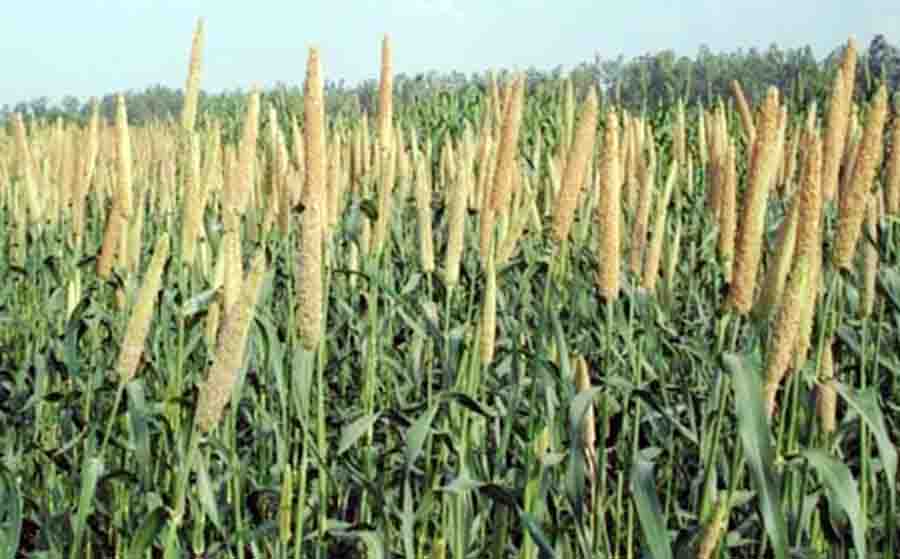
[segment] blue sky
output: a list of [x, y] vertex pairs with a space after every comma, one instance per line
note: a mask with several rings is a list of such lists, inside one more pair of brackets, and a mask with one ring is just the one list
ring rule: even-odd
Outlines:
[[302, 80], [307, 46], [319, 45], [326, 78], [353, 82], [378, 75], [379, 39], [387, 31], [394, 40], [395, 71], [411, 73], [433, 69], [472, 72], [490, 68], [567, 67], [592, 58], [595, 52], [607, 57], [630, 56], [669, 48], [692, 57], [702, 43], [716, 51], [769, 46], [773, 41], [786, 48], [809, 44], [820, 57], [853, 33], [864, 48], [875, 34], [882, 33], [894, 44], [900, 43], [900, 0], [754, 0], [739, 2], [704, 0], [557, 1], [541, 0], [360, 0], [235, 2], [231, 0], [35, 0], [6, 2], [2, 12], [0, 105], [45, 95], [56, 101], [67, 94], [82, 97], [161, 83], [173, 87], [183, 86], [192, 29], [198, 15], [206, 16], [207, 26], [203, 88], [210, 91]]

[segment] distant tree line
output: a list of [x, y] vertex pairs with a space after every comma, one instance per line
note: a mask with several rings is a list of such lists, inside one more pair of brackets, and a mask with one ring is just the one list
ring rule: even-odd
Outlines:
[[[577, 91], [583, 92], [590, 84], [598, 85], [606, 98], [633, 109], [658, 107], [681, 97], [689, 103], [707, 103], [730, 96], [731, 80], [738, 80], [749, 98], [755, 100], [771, 85], [777, 86], [789, 102], [804, 105], [814, 99], [823, 102], [831, 83], [834, 68], [844, 47], [840, 45], [822, 60], [817, 60], [810, 47], [783, 50], [774, 44], [764, 51], [755, 48], [716, 54], [703, 45], [694, 57], [678, 56], [670, 49], [626, 60], [623, 56], [608, 59], [598, 55], [564, 73], [562, 66], [546, 72], [532, 68], [525, 71], [529, 90], [543, 88], [568, 75], [573, 81]], [[447, 113], [435, 109], [443, 103], [477, 103], [489, 80], [488, 72], [470, 75], [454, 71], [447, 73], [433, 71], [414, 75], [400, 74], [395, 77], [395, 107], [398, 112], [416, 111], [421, 101], [428, 100], [435, 120]], [[900, 88], [900, 49], [887, 41], [883, 35], [877, 35], [865, 50], [861, 47], [857, 65], [856, 98], [864, 98], [883, 80], [893, 92]], [[178, 118], [183, 102], [182, 90], [154, 84], [146, 89], [125, 91], [130, 123], [134, 124]], [[14, 111], [33, 119], [85, 121], [90, 114], [92, 100], [67, 96], [55, 103], [46, 96], [0, 107], [0, 121], [5, 121]], [[329, 114], [373, 113], [377, 100], [377, 81], [369, 80], [351, 86], [342, 81], [326, 83], [326, 103]], [[214, 94], [201, 91], [200, 115], [213, 115], [227, 127], [236, 127], [244, 108], [246, 90], [237, 89]], [[302, 114], [302, 86], [279, 84], [263, 93], [264, 101], [279, 109], [281, 116]], [[109, 93], [97, 99], [102, 115], [112, 120], [115, 108], [115, 94]], [[502, 81], [506, 71], [495, 76]]]

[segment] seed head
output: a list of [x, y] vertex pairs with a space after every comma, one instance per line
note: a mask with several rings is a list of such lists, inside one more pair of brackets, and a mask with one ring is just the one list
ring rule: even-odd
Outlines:
[[736, 245], [736, 256], [732, 281], [729, 292], [729, 303], [739, 314], [745, 314], [751, 310], [759, 264], [769, 189], [777, 166], [778, 140], [779, 135], [778, 120], [779, 108], [777, 88], [770, 87], [760, 113], [759, 124], [754, 141], [747, 186], [741, 210], [741, 217], [738, 225]]
[[776, 394], [790, 364], [799, 328], [802, 308], [805, 303], [809, 276], [809, 260], [801, 256], [795, 263], [773, 327], [773, 333], [767, 358], [766, 367], [765, 399], [767, 406], [767, 412], [770, 418], [774, 411]]
[[816, 407], [821, 429], [825, 433], [830, 434], [836, 430], [837, 393], [834, 378], [834, 371], [832, 347], [831, 340], [825, 340], [825, 345], [822, 351], [822, 358], [818, 384]]
[[891, 138], [891, 151], [886, 170], [885, 191], [886, 213], [893, 215], [900, 215], [900, 104], [896, 104], [894, 111]]
[[317, 48], [310, 48], [308, 57], [304, 107], [305, 123], [306, 170], [304, 194], [305, 210], [302, 217], [296, 274], [297, 280], [298, 306], [297, 312], [299, 333], [302, 345], [310, 351], [318, 347], [322, 333], [323, 288], [322, 284], [323, 204], [325, 180], [324, 141], [324, 112], [322, 78]]
[[137, 371], [137, 366], [143, 353], [146, 338], [151, 322], [156, 300], [162, 281], [162, 273], [169, 254], [169, 241], [168, 234], [163, 233], [156, 244], [151, 262], [143, 282], [137, 294], [136, 302], [128, 324], [116, 366], [116, 371], [122, 382], [126, 383], [132, 379]]
[[618, 120], [614, 110], [607, 113], [604, 141], [604, 150], [601, 161], [600, 178], [596, 216], [599, 236], [597, 248], [597, 260], [599, 267], [597, 275], [597, 286], [601, 296], [608, 301], [617, 300], [620, 287], [619, 282], [621, 253], [620, 246], [621, 192], [622, 176], [619, 158], [619, 139]]
[[255, 256], [251, 270], [246, 279], [239, 301], [230, 309], [226, 311], [217, 343], [215, 357], [207, 379], [200, 387], [197, 408], [197, 428], [204, 433], [210, 431], [218, 422], [224, 409], [230, 400], [244, 356], [246, 343], [255, 308], [266, 269], [266, 262], [263, 248]]
[[845, 195], [839, 197], [839, 215], [833, 260], [836, 267], [840, 269], [849, 269], [856, 247], [865, 213], [866, 200], [871, 189], [875, 173], [881, 161], [883, 149], [883, 131], [887, 107], [887, 90], [883, 84], [876, 94], [872, 104], [868, 110], [866, 125], [853, 172], [853, 178]]
[[553, 226], [553, 237], [559, 244], [567, 237], [583, 187], [587, 168], [592, 155], [596, 133], [597, 108], [597, 98], [595, 89], [591, 88], [583, 107], [581, 113], [571, 152], [568, 156], [562, 186], [556, 198]]

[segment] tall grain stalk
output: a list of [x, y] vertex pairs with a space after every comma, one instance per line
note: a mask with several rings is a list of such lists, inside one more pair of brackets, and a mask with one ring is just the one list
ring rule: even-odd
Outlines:
[[118, 153], [117, 160], [117, 176], [118, 180], [113, 190], [113, 197], [112, 206], [108, 214], [106, 227], [100, 252], [97, 261], [97, 275], [105, 280], [110, 276], [114, 259], [118, 253], [120, 264], [126, 261], [126, 239], [122, 236], [126, 232], [131, 213], [132, 200], [131, 183], [131, 154], [127, 120], [127, 115], [124, 98], [121, 94], [117, 96], [116, 128]]
[[883, 131], [887, 108], [887, 90], [883, 84], [879, 89], [868, 111], [864, 133], [854, 169], [852, 181], [845, 195], [842, 193], [839, 200], [839, 215], [834, 250], [832, 256], [835, 267], [842, 270], [849, 270], [855, 251], [865, 213], [866, 200], [869, 194], [876, 171], [881, 161], [883, 149]]
[[323, 295], [322, 276], [323, 254], [322, 248], [323, 231], [322, 212], [325, 178], [324, 143], [324, 108], [323, 89], [318, 49], [310, 47], [307, 64], [307, 71], [304, 95], [305, 134], [305, 167], [304, 210], [301, 223], [296, 274], [298, 302], [297, 312], [300, 341], [305, 349], [312, 351], [318, 347], [322, 334], [322, 315]]
[[774, 252], [769, 260], [758, 300], [754, 308], [754, 313], [763, 318], [769, 317], [779, 304], [795, 253], [796, 239], [799, 218], [801, 199], [795, 196], [791, 201], [789, 208], [780, 225], [777, 234]]
[[747, 314], [752, 306], [759, 263], [769, 190], [777, 164], [778, 138], [779, 133], [778, 124], [779, 105], [777, 88], [770, 87], [760, 112], [759, 126], [755, 135], [749, 173], [738, 226], [736, 245], [736, 255], [732, 281], [728, 296], [729, 305], [740, 314]]
[[257, 150], [257, 141], [259, 130], [260, 94], [258, 90], [254, 89], [249, 96], [242, 137], [239, 148], [239, 172], [236, 191], [235, 206], [238, 217], [242, 215], [246, 209], [249, 201], [255, 190], [255, 181]]
[[807, 256], [810, 264], [808, 293], [802, 312], [796, 350], [795, 367], [799, 369], [806, 360], [810, 345], [816, 303], [818, 299], [822, 262], [821, 237], [822, 207], [823, 200], [821, 184], [822, 159], [822, 145], [815, 130], [806, 130], [806, 153], [800, 188], [797, 195], [800, 196], [800, 210], [795, 252], [797, 256]]
[[575, 210], [582, 192], [587, 167], [591, 159], [596, 134], [597, 114], [598, 108], [596, 92], [592, 86], [582, 108], [572, 149], [567, 158], [567, 163], [563, 178], [562, 185], [555, 202], [554, 207], [552, 235], [557, 243], [562, 243], [568, 236]]
[[577, 133], [575, 130], [575, 118], [576, 106], [574, 85], [570, 75], [563, 82], [562, 117], [562, 126], [560, 144], [561, 153], [567, 154], [571, 153], [571, 149]]
[[387, 140], [388, 144], [380, 147], [381, 153], [379, 161], [380, 177], [378, 195], [378, 213], [372, 237], [372, 248], [377, 252], [383, 249], [389, 235], [391, 216], [393, 209], [394, 186], [395, 186], [398, 155], [398, 150], [394, 149], [393, 140]]
[[43, 205], [38, 194], [36, 171], [23, 118], [20, 113], [15, 113], [14, 119], [15, 137], [18, 159], [21, 167], [22, 181], [21, 187], [24, 191], [24, 197], [27, 202], [27, 210], [28, 220], [39, 232], [41, 218], [43, 211]]
[[876, 290], [876, 281], [879, 263], [878, 234], [879, 213], [878, 208], [879, 197], [870, 193], [866, 203], [865, 234], [863, 240], [863, 245], [861, 262], [862, 270], [862, 289], [858, 312], [858, 316], [862, 319], [870, 318], [874, 309]]
[[[304, 204], [295, 272], [296, 290], [298, 299], [295, 315], [300, 345], [309, 353], [306, 357], [307, 369], [315, 364], [317, 399], [316, 446], [320, 459], [325, 460], [327, 451], [325, 427], [325, 391], [323, 374], [324, 344], [322, 340], [325, 319], [323, 311], [324, 294], [323, 279], [323, 238], [326, 173], [325, 164], [325, 116], [323, 84], [318, 49], [311, 47], [308, 54], [306, 79], [304, 88], [305, 184], [303, 195]], [[319, 509], [318, 535], [321, 539], [325, 537], [327, 510], [324, 506]], [[323, 503], [328, 501], [328, 481], [325, 476], [319, 476], [319, 500]], [[299, 373], [313, 375], [312, 370]], [[317, 548], [320, 557], [322, 548]]]
[[817, 403], [816, 410], [820, 427], [823, 433], [830, 435], [836, 431], [837, 390], [835, 384], [832, 345], [831, 340], [826, 340], [823, 347], [821, 365], [819, 371], [817, 387]]
[[855, 58], [855, 51], [850, 48], [852, 43], [848, 43], [848, 48], [844, 51], [843, 62], [836, 74], [832, 85], [826, 122], [826, 131], [823, 148], [823, 161], [822, 182], [824, 200], [828, 201], [833, 198], [837, 190], [841, 159], [841, 154], [844, 152], [850, 115], [850, 109], [852, 101], [854, 76], [846, 76], [844, 68], [855, 64], [850, 62], [851, 56]]
[[164, 267], [169, 255], [169, 238], [167, 233], [163, 233], [156, 244], [151, 262], [142, 284], [136, 295], [135, 304], [125, 332], [115, 369], [119, 383], [112, 415], [108, 423], [101, 447], [100, 455], [102, 456], [109, 439], [117, 410], [125, 385], [133, 379], [137, 372], [139, 363], [143, 354], [155, 307], [156, 300], [161, 287]]
[[183, 454], [183, 462], [177, 475], [174, 502], [164, 546], [166, 557], [175, 557], [174, 551], [180, 547], [177, 543], [179, 528], [184, 519], [189, 478], [192, 473], [202, 433], [213, 431], [232, 395], [239, 371], [243, 364], [247, 340], [259, 294], [266, 272], [265, 250], [260, 248], [255, 255], [238, 302], [225, 312], [225, 316], [217, 342], [215, 355], [207, 377], [199, 390], [196, 419]]
[[684, 103], [682, 99], [676, 100], [675, 115], [675, 121], [673, 131], [672, 146], [675, 158], [679, 165], [679, 167], [683, 172], [687, 170], [686, 162], [687, 156], [687, 146], [686, 135], [687, 135]]
[[183, 206], [181, 249], [181, 256], [182, 264], [186, 266], [192, 266], [194, 262], [194, 255], [197, 239], [203, 227], [203, 214], [206, 206], [208, 191], [208, 185], [201, 175], [200, 171], [198, 137], [192, 136], [187, 141], [189, 150], [187, 161]]
[[115, 371], [125, 384], [133, 378], [137, 370], [137, 366], [143, 353], [146, 336], [149, 330], [157, 296], [161, 287], [163, 270], [169, 254], [169, 238], [167, 233], [163, 233], [157, 242], [150, 265], [141, 286], [136, 295], [134, 308], [125, 333]]
[[486, 283], [482, 308], [480, 328], [480, 357], [482, 367], [488, 367], [493, 360], [495, 349], [497, 310], [497, 283], [494, 251], [490, 251], [484, 271]]
[[678, 176], [678, 166], [676, 161], [672, 159], [663, 191], [657, 198], [655, 209], [656, 209], [650, 243], [648, 247], [643, 269], [642, 286], [650, 292], [654, 292], [658, 278], [663, 244], [665, 237], [667, 211]]
[[379, 196], [378, 213], [373, 234], [373, 247], [376, 252], [380, 251], [386, 238], [390, 220], [391, 206], [394, 184], [396, 157], [393, 139], [393, 72], [392, 53], [390, 37], [386, 34], [383, 39], [381, 53], [381, 71], [378, 98], [377, 128], [378, 134], [378, 157], [381, 170], [378, 195]]
[[709, 160], [708, 141], [708, 127], [711, 123], [706, 116], [706, 112], [701, 102], [698, 100], [697, 109], [697, 149], [700, 160], [701, 168], [706, 169]]
[[507, 88], [508, 101], [506, 104], [497, 153], [495, 170], [493, 176], [493, 184], [489, 192], [488, 202], [482, 209], [481, 231], [480, 244], [482, 260], [486, 262], [488, 251], [493, 250], [493, 238], [495, 218], [505, 216], [508, 212], [512, 188], [513, 174], [516, 161], [522, 117], [522, 111], [524, 91], [524, 79], [520, 76], [516, 76]]
[[193, 131], [196, 119], [202, 68], [202, 54], [204, 42], [204, 32], [205, 20], [201, 16], [197, 21], [192, 40], [192, 45], [189, 60], [188, 74], [185, 87], [184, 104], [182, 115], [182, 127], [189, 132]]
[[630, 267], [633, 275], [640, 277], [643, 269], [645, 247], [647, 243], [647, 237], [652, 198], [654, 193], [656, 172], [656, 162], [655, 147], [651, 143], [648, 147], [647, 155], [641, 159], [639, 175], [640, 186], [634, 224], [632, 228], [632, 238], [630, 250]]
[[752, 112], [744, 94], [743, 90], [740, 84], [737, 80], [732, 80], [731, 84], [732, 90], [736, 100], [744, 132], [747, 145], [754, 145], [756, 136], [756, 128], [753, 121]]
[[598, 227], [597, 261], [599, 267], [597, 271], [596, 282], [600, 296], [608, 302], [614, 301], [619, 297], [620, 279], [621, 244], [620, 239], [621, 193], [622, 177], [618, 154], [619, 140], [618, 119], [614, 111], [608, 111], [606, 119], [606, 126], [604, 140], [604, 151], [601, 162], [599, 191], [596, 212], [596, 220]]
[[885, 197], [885, 213], [895, 216], [900, 215], [900, 103], [895, 103], [894, 105], [891, 138], [890, 143], [891, 149], [886, 170], [884, 187]]
[[[131, 137], [129, 129], [128, 118], [124, 96], [120, 94], [117, 98], [116, 123], [117, 167], [117, 192], [121, 195], [122, 226], [124, 234], [128, 232], [130, 222], [134, 216], [133, 189], [133, 181]], [[121, 238], [118, 253], [119, 266], [123, 269], [130, 269], [130, 255], [128, 251], [129, 246], [126, 238]]]
[[[848, 109], [852, 104], [852, 100], [855, 93], [858, 46], [855, 37], [849, 36], [841, 61], [841, 74], [844, 80], [843, 92]], [[845, 130], [844, 134], [845, 138], [849, 136], [849, 132]], [[845, 126], [849, 126], [849, 122], [845, 122]]]
[[415, 182], [415, 191], [420, 259], [423, 271], [431, 274], [435, 269], [432, 223], [431, 203], [432, 193], [430, 180], [425, 170], [425, 162], [421, 158], [416, 163]]
[[736, 191], [737, 190], [736, 147], [733, 142], [729, 142], [725, 149], [725, 156], [720, 160], [717, 172], [719, 177], [720, 193], [718, 211], [719, 222], [718, 241], [718, 251], [726, 281], [730, 283], [732, 279], [736, 231], [737, 226]]
[[260, 249], [254, 257], [251, 268], [244, 282], [240, 300], [225, 314], [216, 346], [215, 356], [206, 381], [200, 386], [197, 407], [196, 428], [202, 433], [209, 432], [217, 425], [226, 406], [230, 400], [244, 358], [248, 336], [260, 290], [266, 271], [266, 260], [264, 250]]
[[84, 230], [85, 209], [87, 200], [95, 174], [97, 156], [99, 149], [99, 109], [98, 104], [94, 98], [91, 102], [92, 108], [86, 136], [86, 148], [81, 160], [82, 164], [79, 168], [79, 173], [76, 179], [72, 210], [73, 232], [74, 246], [80, 251], [83, 242]]
[[776, 395], [782, 381], [791, 363], [791, 359], [798, 333], [802, 311], [807, 293], [809, 274], [809, 259], [802, 254], [794, 263], [790, 278], [773, 327], [773, 332], [767, 354], [766, 363], [765, 399], [767, 412], [770, 419], [774, 411]]
[[[445, 281], [449, 288], [456, 286], [459, 278], [460, 264], [464, 247], [464, 243], [466, 208], [471, 179], [471, 154], [463, 153], [460, 160], [456, 163], [449, 163], [455, 168], [449, 177], [446, 186], [447, 205], [448, 209], [448, 236], [444, 267]], [[452, 147], [452, 141], [446, 145]]]

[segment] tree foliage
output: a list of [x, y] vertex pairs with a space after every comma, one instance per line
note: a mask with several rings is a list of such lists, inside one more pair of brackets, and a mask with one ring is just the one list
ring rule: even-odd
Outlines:
[[[838, 47], [822, 60], [817, 60], [809, 46], [785, 50], [773, 43], [766, 50], [753, 49], [714, 54], [707, 46], [701, 46], [694, 57], [679, 56], [672, 50], [649, 53], [627, 60], [622, 56], [607, 59], [595, 54], [594, 60], [576, 65], [568, 74], [579, 92], [585, 91], [589, 85], [596, 84], [607, 98], [634, 110], [649, 109], [670, 104], [678, 97], [692, 103], [707, 103], [730, 96], [730, 81], [738, 79], [751, 102], [760, 98], [768, 86], [775, 84], [789, 101], [800, 107], [815, 99], [822, 105], [843, 46]], [[457, 71], [445, 73], [431, 71], [414, 75], [400, 74], [395, 77], [395, 105], [399, 114], [410, 110], [420, 117], [435, 118], [435, 127], [454, 127], [460, 123], [441, 122], [442, 115], [459, 113], [435, 110], [444, 102], [476, 103], [490, 82], [488, 72], [468, 76]], [[900, 88], [900, 49], [889, 43], [883, 35], [875, 35], [867, 50], [861, 51], [856, 80], [856, 94], [865, 97], [883, 80], [891, 90]], [[130, 123], [134, 124], [177, 118], [183, 104], [183, 91], [163, 85], [154, 85], [144, 89], [125, 92]], [[27, 118], [47, 120], [61, 119], [84, 122], [90, 114], [92, 100], [66, 96], [56, 103], [43, 96], [0, 108], [0, 121], [4, 121], [11, 112], [19, 112]], [[352, 86], [342, 82], [325, 82], [326, 109], [332, 115], [366, 113], [373, 115], [377, 101], [377, 81], [367, 80]], [[212, 94], [200, 92], [201, 114], [210, 115], [222, 122], [227, 133], [236, 126], [245, 108], [246, 90], [235, 89]], [[263, 93], [263, 102], [278, 108], [282, 119], [302, 115], [302, 86], [279, 83]], [[529, 92], [543, 91], [564, 76], [563, 68], [559, 67], [547, 71], [531, 68], [525, 71]], [[108, 93], [98, 99], [102, 115], [112, 121], [115, 108], [115, 93]], [[495, 76], [502, 81], [507, 72], [502, 71]]]

